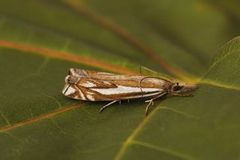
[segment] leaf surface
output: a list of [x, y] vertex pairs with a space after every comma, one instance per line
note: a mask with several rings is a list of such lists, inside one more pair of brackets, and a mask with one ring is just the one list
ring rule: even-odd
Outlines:
[[[168, 159], [239, 159], [239, 125], [240, 120], [238, 115], [240, 94], [240, 38], [236, 37], [216, 51], [219, 46], [235, 35], [239, 34], [239, 11], [233, 6], [239, 2], [231, 1], [212, 2], [193, 0], [172, 1], [144, 0], [120, 1], [77, 1], [73, 0], [55, 1], [26, 0], [23, 4], [16, 0], [0, 1], [0, 102], [0, 159], [77, 159]], [[140, 65], [154, 69], [158, 72], [185, 80], [194, 81], [198, 78], [199, 89], [194, 93], [194, 97], [177, 97], [169, 98], [163, 101], [156, 101], [151, 114], [145, 118], [144, 114], [145, 104], [143, 100], [135, 100], [114, 105], [99, 115], [98, 110], [107, 103], [99, 102], [80, 102], [64, 97], [61, 93], [67, 71], [71, 67], [127, 74], [139, 74]]]

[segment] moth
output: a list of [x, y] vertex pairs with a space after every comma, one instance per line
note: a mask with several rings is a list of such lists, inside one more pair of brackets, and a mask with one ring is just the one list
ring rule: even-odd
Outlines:
[[107, 101], [109, 102], [100, 109], [100, 113], [101, 112], [113, 103], [120, 102], [123, 100], [138, 99], [145, 98], [147, 103], [148, 103], [145, 109], [145, 115], [148, 115], [149, 107], [154, 104], [154, 100], [166, 96], [191, 96], [191, 92], [195, 90], [198, 86], [183, 83], [175, 82], [162, 78], [145, 76], [135, 75], [121, 75], [110, 73], [71, 68], [68, 74], [65, 78], [65, 85], [62, 91], [63, 95], [64, 95], [73, 99], [87, 101]]

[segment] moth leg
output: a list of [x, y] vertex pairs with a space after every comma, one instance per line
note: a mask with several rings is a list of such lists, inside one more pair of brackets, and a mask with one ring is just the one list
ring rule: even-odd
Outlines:
[[101, 112], [108, 107], [118, 101], [119, 100], [115, 100], [113, 101], [112, 101], [109, 103], [100, 108], [99, 112]]
[[154, 104], [153, 100], [155, 99], [151, 99], [144, 102], [149, 102], [145, 109], [145, 116], [149, 115], [148, 114], [149, 109], [151, 105], [155, 105]]
[[162, 93], [153, 98], [149, 100], [144, 101], [149, 103], [148, 104], [145, 109], [145, 116], [149, 115], [148, 114], [148, 110], [149, 111], [151, 105], [154, 105], [154, 100], [165, 95], [166, 95], [166, 93]]

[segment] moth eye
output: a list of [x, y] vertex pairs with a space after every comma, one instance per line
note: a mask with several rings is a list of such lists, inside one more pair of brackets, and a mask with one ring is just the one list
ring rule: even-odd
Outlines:
[[183, 86], [181, 86], [177, 85], [173, 87], [173, 91], [177, 91], [183, 88]]

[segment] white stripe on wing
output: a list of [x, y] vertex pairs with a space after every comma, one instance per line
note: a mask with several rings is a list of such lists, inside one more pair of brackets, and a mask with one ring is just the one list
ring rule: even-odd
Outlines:
[[154, 92], [160, 92], [164, 90], [157, 88], [142, 88], [142, 90], [138, 87], [121, 86], [120, 85], [116, 88], [101, 88], [103, 89], [97, 88], [92, 88], [91, 90], [95, 91], [101, 94], [106, 95], [122, 94], [131, 93], [137, 93], [141, 92], [145, 93]]

